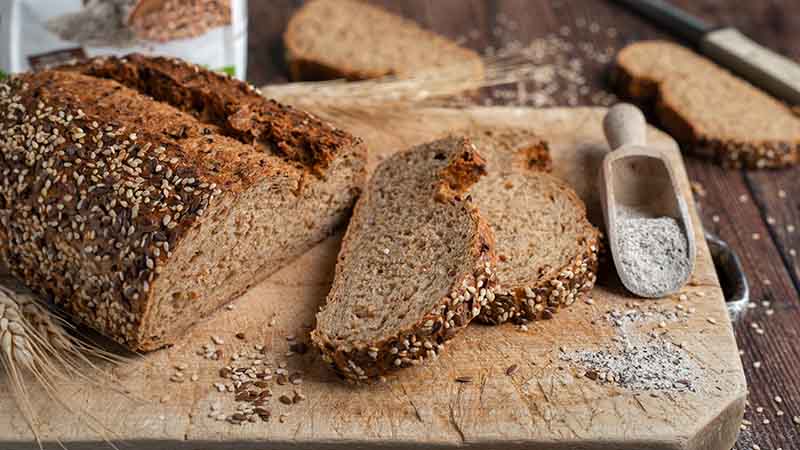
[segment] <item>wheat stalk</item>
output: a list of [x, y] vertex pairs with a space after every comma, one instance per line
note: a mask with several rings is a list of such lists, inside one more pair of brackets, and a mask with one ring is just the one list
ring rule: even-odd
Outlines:
[[343, 80], [337, 80], [317, 82], [301, 82], [266, 86], [261, 89], [263, 95], [292, 105], [326, 109], [332, 107], [347, 107], [351, 109], [387, 108], [392, 106], [418, 104], [434, 99], [450, 97], [484, 88], [532, 80], [537, 72], [538, 64], [521, 54], [513, 53], [502, 56], [483, 58], [484, 71], [477, 73], [472, 64], [465, 63], [421, 71], [411, 76], [403, 77], [389, 76], [370, 80], [350, 82]]
[[109, 387], [119, 392], [108, 373], [93, 362], [92, 357], [115, 363], [120, 362], [122, 358], [80, 340], [70, 333], [71, 326], [48, 308], [27, 290], [10, 288], [6, 285], [0, 285], [0, 365], [8, 376], [12, 394], [27, 424], [41, 449], [42, 445], [39, 422], [36, 411], [31, 402], [31, 383], [37, 384], [43, 388], [50, 399], [80, 417], [94, 430], [106, 436], [107, 430], [100, 421], [87, 412], [73, 408], [56, 387], [59, 383], [81, 379], [100, 386]]

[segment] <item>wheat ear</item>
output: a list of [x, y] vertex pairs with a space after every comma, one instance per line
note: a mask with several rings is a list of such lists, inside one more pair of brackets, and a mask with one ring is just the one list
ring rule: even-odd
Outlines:
[[[76, 410], [61, 395], [56, 387], [57, 383], [80, 379], [117, 390], [109, 374], [93, 362], [91, 358], [99, 358], [106, 361], [119, 362], [121, 358], [78, 339], [68, 332], [69, 325], [49, 309], [28, 291], [0, 285], [0, 362], [9, 379], [12, 394], [26, 422], [40, 447], [42, 447], [39, 420], [31, 402], [31, 381], [43, 388], [50, 399], [81, 418], [94, 430], [105, 436], [108, 431], [100, 421], [86, 411]], [[107, 440], [112, 447], [117, 448]]]
[[523, 55], [513, 53], [499, 57], [483, 57], [483, 72], [477, 72], [470, 63], [458, 64], [421, 71], [411, 76], [398, 77], [391, 76], [370, 80], [350, 82], [343, 80], [337, 80], [317, 82], [300, 82], [265, 86], [260, 91], [265, 96], [286, 103], [302, 107], [327, 108], [332, 106], [365, 109], [379, 107], [383, 108], [401, 104], [405, 105], [418, 104], [434, 99], [450, 97], [488, 87], [510, 84], [533, 79], [538, 65]]

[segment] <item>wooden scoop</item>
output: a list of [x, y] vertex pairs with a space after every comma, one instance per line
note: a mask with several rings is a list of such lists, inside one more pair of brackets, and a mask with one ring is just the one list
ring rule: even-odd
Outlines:
[[[663, 297], [677, 291], [685, 284], [692, 272], [695, 253], [695, 240], [687, 205], [678, 187], [674, 170], [666, 155], [658, 149], [646, 146], [646, 121], [641, 111], [633, 105], [622, 103], [611, 108], [604, 119], [604, 129], [607, 140], [612, 151], [605, 156], [601, 166], [600, 191], [608, 239], [617, 272], [624, 286], [631, 292], [639, 296], [653, 298]], [[667, 217], [675, 220], [685, 240], [682, 253], [659, 251], [658, 246], [646, 245], [665, 236], [654, 233], [644, 233], [649, 237], [635, 242], [645, 242], [636, 248], [640, 258], [627, 258], [624, 264], [621, 246], [623, 220], [630, 217], [654, 219]], [[679, 258], [683, 265], [682, 270], [668, 271]], [[650, 265], [652, 257], [668, 263]], [[678, 274], [674, 276], [665, 276], [665, 272]], [[625, 240], [636, 237], [629, 233]], [[652, 283], [645, 281], [651, 279], [658, 280]]]

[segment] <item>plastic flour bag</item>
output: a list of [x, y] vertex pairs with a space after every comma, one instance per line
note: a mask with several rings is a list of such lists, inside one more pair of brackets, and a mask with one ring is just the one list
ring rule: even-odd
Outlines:
[[246, 73], [247, 29], [246, 0], [0, 0], [0, 78], [6, 74], [40, 69], [84, 58], [105, 55], [119, 56], [135, 52], [146, 54], [176, 57], [244, 79]]

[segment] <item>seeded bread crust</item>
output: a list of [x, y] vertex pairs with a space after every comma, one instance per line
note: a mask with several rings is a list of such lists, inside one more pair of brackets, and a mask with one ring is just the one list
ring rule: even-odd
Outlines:
[[[554, 193], [565, 197], [585, 223], [586, 235], [580, 237], [581, 241], [575, 244], [575, 256], [561, 268], [542, 267], [539, 274], [530, 274], [531, 283], [521, 285], [504, 281], [503, 263], [498, 264], [496, 288], [489, 295], [490, 302], [482, 310], [478, 320], [490, 324], [500, 324], [508, 321], [519, 322], [528, 320], [549, 319], [561, 308], [570, 305], [594, 287], [598, 262], [599, 233], [586, 219], [585, 205], [567, 184], [547, 174], [552, 166], [549, 149], [546, 142], [529, 130], [510, 129], [472, 130], [469, 135], [482, 155], [487, 159], [488, 174], [480, 183], [487, 182], [493, 178], [509, 183], [518, 175], [543, 178], [559, 192]], [[471, 193], [479, 209], [485, 203], [479, 184], [472, 188]], [[492, 222], [497, 219], [484, 210], [483, 215], [493, 227], [503, 226]], [[498, 241], [498, 258], [505, 258], [502, 253], [503, 243]], [[513, 216], [515, 211], [506, 211]], [[539, 245], [548, 245], [544, 241]]]
[[[185, 292], [180, 285], [195, 283], [195, 279], [164, 285], [164, 274], [192, 269], [192, 261], [214, 251], [192, 241], [204, 236], [230, 234], [237, 230], [222, 227], [233, 208], [241, 201], [290, 203], [294, 209], [314, 200], [309, 194], [320, 191], [330, 196], [313, 216], [308, 216], [307, 229], [296, 236], [272, 235], [276, 242], [286, 243], [275, 254], [258, 255], [246, 272], [262, 267], [272, 271], [332, 232], [348, 215], [365, 175], [363, 147], [356, 138], [320, 124], [321, 131], [335, 147], [328, 178], [337, 179], [340, 170], [349, 174], [340, 187], [327, 185], [325, 180], [306, 176], [309, 170], [280, 154], [247, 144], [225, 135], [225, 129], [112, 81], [88, 76], [72, 71], [51, 70], [18, 75], [0, 83], [0, 109], [6, 112], [0, 118], [0, 258], [18, 278], [59, 305], [76, 321], [87, 325], [133, 350], [153, 350], [173, 342], [194, 322], [241, 294], [256, 278], [231, 280], [228, 293], [209, 305], [204, 298], [218, 286], [202, 286]], [[168, 319], [156, 314], [155, 299], [166, 296], [177, 316]], [[256, 224], [263, 213], [241, 211], [244, 219]], [[284, 107], [273, 104], [275, 116], [280, 118]], [[178, 268], [178, 254], [185, 257]], [[263, 189], [270, 195], [256, 196]]]
[[342, 78], [353, 80], [363, 80], [391, 75], [406, 76], [427, 69], [460, 65], [464, 67], [464, 72], [479, 78], [483, 77], [483, 64], [479, 55], [441, 36], [423, 29], [414, 22], [358, 0], [313, 0], [305, 3], [291, 18], [284, 36], [289, 71], [293, 80], [315, 81]]
[[[800, 161], [800, 121], [787, 106], [693, 51], [667, 41], [647, 41], [629, 45], [618, 53], [611, 80], [620, 95], [635, 102], [648, 111], [653, 111], [662, 126], [682, 144], [726, 167], [755, 169], [784, 167], [796, 164]], [[759, 138], [757, 131], [746, 137], [725, 132], [723, 123], [732, 119], [719, 111], [719, 106], [739, 102], [743, 108], [759, 111], [759, 117], [747, 125], [757, 130], [761, 121], [765, 127], [778, 119], [782, 121], [784, 138]], [[702, 106], [690, 104], [686, 99], [686, 95], [703, 98]], [[698, 93], [685, 94], [689, 88], [698, 89]], [[705, 114], [702, 121], [696, 119], [700, 114]], [[705, 107], [706, 114], [697, 109]]]
[[[463, 192], [458, 192], [450, 197], [437, 196], [437, 201], [448, 203], [460, 209], [474, 224], [474, 231], [469, 244], [470, 250], [471, 269], [465, 273], [454, 274], [448, 294], [439, 300], [434, 308], [415, 321], [413, 325], [375, 342], [359, 342], [342, 345], [318, 327], [311, 334], [312, 342], [320, 349], [323, 360], [327, 362], [345, 379], [352, 382], [362, 382], [379, 378], [395, 370], [420, 364], [427, 359], [436, 359], [444, 347], [445, 342], [451, 339], [473, 319], [479, 315], [482, 308], [486, 306], [495, 280], [493, 268], [495, 264], [493, 232], [469, 198], [462, 198]], [[426, 151], [426, 147], [455, 148], [455, 156], [441, 173], [446, 176], [439, 181], [443, 184], [469, 186], [469, 180], [474, 180], [474, 173], [484, 172], [483, 160], [466, 139], [451, 137], [407, 150], [407, 152]], [[341, 248], [330, 300], [337, 287], [337, 280], [342, 277], [343, 259], [357, 257], [350, 247], [353, 234], [369, 220], [363, 211], [370, 200], [370, 189], [367, 188], [357, 204]], [[467, 174], [459, 183], [453, 183], [445, 177], [456, 173]], [[403, 155], [396, 155], [381, 164], [395, 164]], [[324, 306], [318, 316], [318, 324], [325, 311]], [[434, 193], [442, 191], [434, 188]]]
[[102, 57], [58, 68], [65, 71], [77, 71], [94, 77], [111, 79], [193, 115], [205, 122], [213, 122], [222, 128], [221, 132], [242, 142], [260, 146], [264, 150], [283, 154], [300, 167], [307, 166], [318, 176], [328, 167], [344, 141], [353, 140], [347, 133], [330, 126], [310, 114], [265, 98], [252, 86], [222, 73], [210, 71], [177, 59], [161, 57], [148, 57], [138, 54], [131, 54], [123, 58], [111, 57]]
[[484, 323], [496, 325], [511, 321], [516, 323], [520, 322], [553, 318], [557, 311], [572, 304], [590, 291], [595, 286], [598, 263], [599, 240], [595, 237], [579, 244], [585, 251], [576, 257], [571, 263], [553, 276], [540, 278], [534, 285], [519, 288], [495, 290], [494, 297], [480, 315], [478, 320]]

